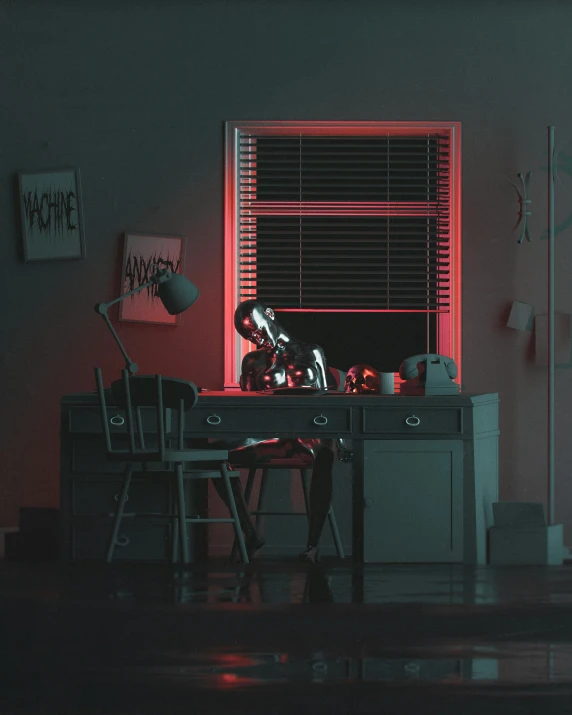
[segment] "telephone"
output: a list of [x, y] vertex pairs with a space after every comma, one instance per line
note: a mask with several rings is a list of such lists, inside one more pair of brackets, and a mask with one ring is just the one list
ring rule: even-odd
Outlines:
[[459, 394], [459, 385], [451, 381], [457, 376], [457, 366], [452, 358], [437, 354], [419, 354], [408, 358], [401, 363], [399, 370], [400, 377], [406, 381], [401, 384], [400, 393], [412, 395], [442, 395]]

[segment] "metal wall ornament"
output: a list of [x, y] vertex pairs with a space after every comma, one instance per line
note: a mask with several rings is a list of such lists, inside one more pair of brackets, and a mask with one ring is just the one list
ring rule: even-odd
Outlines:
[[521, 183], [521, 190], [511, 178], [511, 182], [517, 193], [519, 204], [519, 212], [517, 220], [512, 230], [515, 231], [522, 222], [522, 227], [518, 241], [520, 245], [526, 237], [527, 242], [531, 242], [528, 224], [528, 218], [532, 212], [526, 209], [531, 204], [531, 200], [528, 196], [529, 184], [532, 172], [528, 171], [524, 176], [519, 172], [517, 176]]
[[[525, 174], [517, 173], [520, 184], [520, 188], [515, 181], [508, 177], [517, 194], [519, 205], [519, 210], [517, 220], [512, 230], [513, 232], [522, 224], [517, 244], [522, 244], [525, 238], [527, 242], [532, 242], [529, 231], [528, 218], [533, 214], [529, 209], [532, 202], [529, 191], [529, 187], [532, 170]], [[561, 177], [561, 172], [569, 177], [572, 177], [572, 158], [561, 147], [558, 151], [554, 150], [549, 157], [549, 165], [541, 167], [543, 171], [547, 171], [549, 175], [549, 181], [556, 182], [564, 189], [569, 192]], [[553, 226], [554, 235], [560, 234], [572, 225], [572, 212], [559, 224]], [[548, 240], [550, 231], [547, 227], [540, 236], [540, 240]]]

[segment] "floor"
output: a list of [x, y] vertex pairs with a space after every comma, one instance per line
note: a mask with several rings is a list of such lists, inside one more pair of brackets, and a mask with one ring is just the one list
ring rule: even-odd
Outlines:
[[0, 562], [0, 715], [56, 713], [60, 715], [156, 713], [162, 715], [226, 712], [235, 714], [305, 713], [354, 714], [426, 713], [455, 714], [572, 713], [572, 566], [555, 567], [469, 568], [456, 565], [368, 565], [360, 567], [333, 559], [313, 568], [293, 561], [259, 559], [244, 569], [214, 562], [179, 573], [159, 564], [75, 564]]

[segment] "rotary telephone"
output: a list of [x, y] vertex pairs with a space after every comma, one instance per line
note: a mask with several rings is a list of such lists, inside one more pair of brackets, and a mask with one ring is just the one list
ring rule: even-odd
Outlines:
[[457, 366], [452, 358], [437, 354], [419, 354], [408, 358], [401, 363], [399, 370], [400, 377], [406, 381], [401, 384], [400, 393], [412, 395], [442, 395], [459, 394], [459, 384], [452, 382], [457, 375]]

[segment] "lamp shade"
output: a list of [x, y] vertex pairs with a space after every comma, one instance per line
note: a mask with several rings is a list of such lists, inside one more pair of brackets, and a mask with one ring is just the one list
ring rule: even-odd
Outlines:
[[158, 293], [159, 297], [169, 314], [174, 315], [181, 313], [191, 306], [195, 302], [199, 295], [199, 289], [189, 280], [185, 276], [174, 273], [166, 273], [162, 278], [158, 286]]

